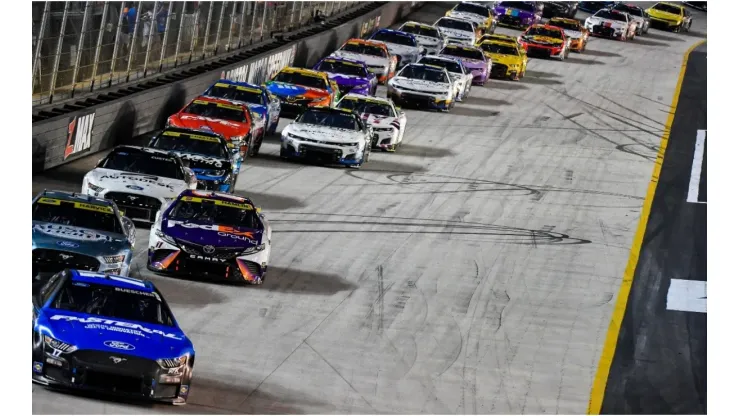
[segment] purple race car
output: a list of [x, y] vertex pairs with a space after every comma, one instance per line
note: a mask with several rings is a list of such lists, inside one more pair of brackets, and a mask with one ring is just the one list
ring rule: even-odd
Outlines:
[[442, 49], [438, 55], [442, 57], [460, 60], [464, 66], [473, 76], [472, 84], [480, 86], [485, 84], [489, 78], [491, 67], [491, 62], [486, 56], [480, 48], [473, 46], [469, 46], [453, 44], [448, 44]]
[[542, 12], [535, 2], [519, 1], [502, 1], [495, 7], [494, 11], [501, 26], [510, 26], [518, 28], [527, 27], [533, 24], [539, 23], [542, 17]]
[[366, 64], [361, 61], [331, 57], [327, 57], [318, 62], [312, 69], [327, 73], [330, 79], [336, 82], [339, 87], [341, 95], [352, 93], [366, 95], [375, 95], [378, 83], [377, 77], [371, 72], [367, 68]]

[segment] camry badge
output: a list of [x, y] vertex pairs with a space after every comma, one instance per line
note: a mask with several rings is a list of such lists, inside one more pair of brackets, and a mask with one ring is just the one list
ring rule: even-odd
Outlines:
[[211, 254], [215, 252], [215, 247], [211, 245], [207, 245], [203, 247], [203, 251], [207, 254]]

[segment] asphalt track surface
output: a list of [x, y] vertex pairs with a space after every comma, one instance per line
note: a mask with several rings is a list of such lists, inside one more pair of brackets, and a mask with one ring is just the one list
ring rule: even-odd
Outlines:
[[[152, 279], [164, 292], [183, 328], [195, 344], [197, 358], [191, 395], [187, 407], [135, 404], [56, 392], [33, 385], [33, 413], [91, 414], [234, 413], [438, 413], [560, 413], [583, 414], [588, 407], [591, 387], [622, 278], [685, 50], [706, 36], [706, 14], [696, 11], [692, 34], [676, 34], [655, 30], [631, 43], [593, 39], [584, 54], [574, 54], [565, 62], [533, 60], [521, 82], [490, 81], [485, 87], [474, 87], [470, 97], [447, 114], [408, 110], [409, 126], [398, 153], [373, 153], [368, 164], [359, 170], [302, 165], [279, 160], [277, 140], [266, 142], [258, 158], [248, 161], [239, 178], [238, 192], [253, 198], [266, 211], [275, 229], [269, 277], [261, 287], [245, 287], [161, 277], [145, 271], [148, 229], [140, 229], [133, 275]], [[82, 175], [101, 157], [97, 155], [33, 178], [33, 194], [43, 189], [79, 190]], [[430, 3], [410, 18], [432, 23], [455, 3]]]

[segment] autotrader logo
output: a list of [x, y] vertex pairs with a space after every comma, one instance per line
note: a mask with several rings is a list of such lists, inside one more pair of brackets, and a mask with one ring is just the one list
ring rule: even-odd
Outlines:
[[132, 345], [124, 342], [116, 341], [105, 341], [104, 344], [110, 348], [118, 349], [123, 350], [133, 350], [136, 348]]

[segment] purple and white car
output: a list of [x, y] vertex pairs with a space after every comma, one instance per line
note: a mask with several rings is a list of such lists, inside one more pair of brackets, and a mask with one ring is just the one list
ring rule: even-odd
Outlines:
[[473, 78], [472, 85], [483, 85], [488, 81], [492, 64], [480, 48], [473, 46], [469, 46], [453, 44], [447, 44], [438, 55], [442, 57], [460, 60], [467, 70], [471, 73]]
[[536, 2], [518, 1], [502, 1], [495, 7], [494, 11], [498, 19], [499, 26], [507, 26], [519, 28], [527, 27], [533, 24], [541, 23], [542, 15], [542, 10], [537, 6]]
[[352, 93], [366, 95], [375, 95], [378, 83], [377, 77], [373, 73], [369, 71], [365, 63], [361, 61], [332, 57], [327, 57], [319, 61], [312, 69], [327, 73], [330, 79], [338, 85], [341, 95]]

